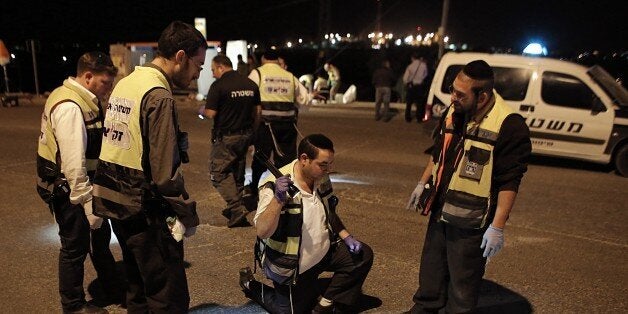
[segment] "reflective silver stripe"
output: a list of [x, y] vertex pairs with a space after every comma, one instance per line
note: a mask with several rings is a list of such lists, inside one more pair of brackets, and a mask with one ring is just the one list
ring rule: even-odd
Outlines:
[[286, 111], [265, 110], [264, 110], [262, 110], [262, 116], [277, 116], [290, 117], [295, 116], [295, 112], [294, 110]]
[[454, 205], [450, 203], [446, 202], [445, 203], [442, 210], [443, 212], [456, 217], [469, 218], [476, 218], [481, 219], [488, 211], [486, 207], [484, 210], [472, 210]]
[[138, 207], [139, 204], [132, 201], [129, 196], [122, 193], [118, 192], [97, 184], [93, 184], [93, 195], [121, 205], [131, 207]]
[[480, 128], [477, 135], [480, 138], [487, 139], [491, 141], [497, 141], [498, 137], [498, 133], [488, 130]]

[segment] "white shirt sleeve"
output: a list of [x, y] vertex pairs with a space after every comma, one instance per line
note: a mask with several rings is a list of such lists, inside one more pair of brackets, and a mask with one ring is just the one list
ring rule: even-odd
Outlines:
[[260, 84], [260, 78], [259, 71], [255, 69], [252, 69], [250, 73], [248, 77], [248, 78], [254, 82], [259, 86]]
[[259, 200], [258, 201], [257, 210], [254, 219], [254, 224], [256, 225], [258, 218], [266, 209], [272, 200], [274, 196], [274, 193], [272, 189], [268, 188], [264, 188], [259, 192], [258, 196]]
[[308, 106], [310, 105], [313, 98], [311, 94], [310, 94], [305, 86], [297, 79], [293, 76], [294, 81], [295, 79], [295, 84], [296, 104], [301, 108], [304, 106]]
[[403, 76], [403, 80], [404, 84], [406, 84], [410, 82], [410, 71], [412, 64], [411, 64], [407, 66]]
[[85, 155], [87, 143], [87, 134], [81, 109], [77, 104], [70, 102], [64, 102], [57, 106], [51, 115], [51, 122], [53, 131], [57, 140], [61, 161], [61, 171], [65, 176], [70, 187], [70, 202], [73, 204], [83, 204], [91, 201], [92, 197], [92, 186], [87, 175]]

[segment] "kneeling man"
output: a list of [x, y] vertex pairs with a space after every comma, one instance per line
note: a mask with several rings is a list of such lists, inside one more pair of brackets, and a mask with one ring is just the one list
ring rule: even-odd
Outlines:
[[[329, 173], [334, 159], [334, 150], [332, 141], [324, 135], [314, 134], [303, 138], [298, 147], [298, 158], [279, 170], [284, 175], [277, 178], [271, 175], [263, 180], [260, 186], [258, 208], [254, 220], [258, 238], [258, 249], [256, 254], [266, 277], [273, 281], [274, 289], [254, 280], [249, 269], [242, 269], [240, 283], [246, 295], [272, 313], [331, 313], [335, 310], [346, 311], [356, 304], [361, 292], [361, 288], [373, 263], [373, 252], [369, 246], [355, 239], [346, 229], [334, 210], [339, 199], [334, 195], [329, 177]], [[329, 285], [318, 300], [317, 278], [324, 271], [334, 272]]]

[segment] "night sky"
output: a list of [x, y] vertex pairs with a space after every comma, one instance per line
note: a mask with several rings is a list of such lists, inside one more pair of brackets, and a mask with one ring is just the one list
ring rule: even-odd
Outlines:
[[[105, 44], [119, 42], [156, 41], [162, 29], [171, 21], [177, 19], [192, 23], [195, 17], [206, 17], [208, 40], [245, 39], [251, 41], [274, 41], [278, 43], [299, 38], [306, 40], [313, 39], [318, 31], [318, 0], [272, 0], [148, 1], [143, 0], [55, 1], [4, 0], [0, 6], [0, 38], [10, 45], [29, 39], [37, 39], [47, 42], [99, 42]], [[598, 49], [603, 51], [627, 49], [628, 17], [622, 1], [592, 0], [563, 1], [553, 0], [451, 0], [447, 35], [456, 43], [466, 43], [472, 46], [521, 48], [531, 40], [541, 40], [552, 50], [583, 50]], [[420, 25], [424, 31], [436, 32], [441, 20], [442, 0], [382, 0], [382, 31], [407, 34]], [[375, 0], [332, 0], [330, 30], [338, 33], [367, 34], [374, 29], [377, 6]]]

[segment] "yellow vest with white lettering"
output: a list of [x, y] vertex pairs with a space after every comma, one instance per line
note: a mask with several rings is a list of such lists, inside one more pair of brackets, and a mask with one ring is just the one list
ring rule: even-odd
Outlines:
[[86, 160], [86, 169], [91, 179], [96, 168], [98, 155], [100, 151], [101, 138], [102, 134], [102, 119], [100, 109], [97, 103], [93, 103], [93, 95], [73, 84], [66, 79], [61, 86], [55, 89], [47, 99], [41, 119], [41, 128], [38, 146], [37, 169], [39, 179], [38, 186], [38, 190], [43, 199], [47, 191], [52, 192], [52, 183], [57, 179], [62, 178], [60, 154], [56, 137], [55, 137], [51, 121], [51, 115], [59, 104], [67, 102], [75, 103], [81, 110], [86, 129], [87, 137], [87, 145], [85, 154]]
[[122, 79], [113, 90], [105, 117], [102, 147], [97, 170], [93, 183], [93, 211], [98, 216], [123, 220], [135, 215], [141, 211], [149, 184], [142, 165], [144, 146], [140, 124], [141, 112], [141, 104], [145, 95], [156, 88], [161, 88], [171, 91], [170, 86], [164, 74], [157, 69], [150, 67], [137, 67], [130, 75]]
[[171, 91], [169, 84], [165, 76], [157, 69], [150, 67], [138, 67], [129, 75], [121, 80], [111, 94], [104, 123], [104, 130], [102, 148], [100, 156], [101, 160], [137, 170], [142, 170], [143, 143], [140, 126], [140, 115], [142, 99], [148, 92], [156, 88], [163, 88]]
[[272, 63], [268, 63], [256, 69], [260, 76], [259, 86], [262, 109], [262, 117], [266, 122], [277, 121], [287, 121], [292, 122], [296, 121], [295, 92], [296, 85], [294, 76], [289, 72], [283, 69], [279, 65]]
[[[497, 204], [491, 204], [492, 200], [496, 199], [496, 195], [491, 195], [491, 189], [493, 170], [493, 151], [503, 122], [510, 115], [515, 113], [504, 101], [500, 95], [494, 92], [495, 102], [493, 107], [479, 124], [472, 121], [468, 123], [464, 138], [464, 147], [463, 154], [455, 169], [445, 195], [445, 201], [441, 213], [440, 220], [462, 228], [478, 229], [485, 227], [490, 210]], [[441, 134], [448, 129], [454, 129], [451, 123], [454, 110], [449, 110], [444, 127]], [[437, 174], [441, 161], [437, 161], [433, 169], [432, 178], [437, 178]]]

